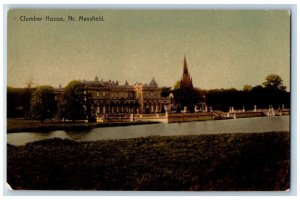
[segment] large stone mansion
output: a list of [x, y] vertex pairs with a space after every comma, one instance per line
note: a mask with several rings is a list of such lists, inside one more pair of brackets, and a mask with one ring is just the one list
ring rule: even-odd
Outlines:
[[[132, 113], [138, 114], [146, 113], [144, 114], [155, 113], [163, 113], [170, 110], [171, 103], [174, 103], [173, 99], [174, 97], [172, 93], [169, 97], [161, 97], [162, 89], [158, 85], [154, 78], [147, 84], [137, 83], [130, 85], [126, 80], [124, 84], [121, 84], [117, 81], [113, 81], [109, 80], [107, 81], [99, 80], [97, 75], [93, 81], [81, 81], [83, 85], [86, 105], [85, 108], [89, 115], [101, 117], [105, 114], [109, 114]], [[184, 56], [183, 71], [182, 77], [180, 83], [180, 88], [193, 88], [192, 78], [189, 73], [186, 58]], [[56, 95], [60, 96], [64, 93], [63, 88], [57, 89], [55, 91]]]
[[121, 84], [117, 81], [105, 81], [101, 80], [96, 76], [94, 81], [82, 81], [84, 88], [84, 92], [86, 95], [86, 101], [88, 101], [87, 105], [90, 105], [91, 114], [96, 115], [125, 113], [159, 113], [165, 111], [166, 107], [171, 101], [167, 98], [161, 97], [162, 88], [158, 87], [158, 85], [154, 78], [153, 78], [149, 84], [135, 83], [134, 85], [130, 85], [127, 81], [123, 84]]

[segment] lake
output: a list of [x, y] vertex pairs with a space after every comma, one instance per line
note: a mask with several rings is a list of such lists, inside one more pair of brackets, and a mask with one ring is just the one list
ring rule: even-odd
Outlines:
[[68, 131], [60, 130], [48, 132], [24, 132], [7, 134], [7, 143], [15, 145], [22, 145], [31, 142], [45, 139], [56, 138], [62, 138], [71, 139], [77, 141], [92, 141], [114, 139], [124, 139], [159, 135], [160, 136], [189, 135], [217, 134], [234, 133], [247, 133], [260, 132], [283, 131], [290, 131], [290, 116], [277, 116], [275, 117], [267, 117], [245, 118], [225, 120], [206, 121], [188, 122], [183, 123], [157, 124], [140, 125], [130, 126], [111, 127], [95, 128], [90, 130], [80, 131]]

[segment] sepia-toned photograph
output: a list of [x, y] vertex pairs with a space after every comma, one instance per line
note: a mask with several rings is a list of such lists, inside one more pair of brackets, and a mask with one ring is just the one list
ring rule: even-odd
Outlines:
[[22, 9], [14, 8], [7, 11], [7, 48], [6, 127], [7, 133], [6, 156], [6, 186], [9, 190], [78, 191], [289, 191], [291, 187], [291, 133], [290, 129], [291, 97], [291, 11], [283, 9], [269, 10], [173, 9]]

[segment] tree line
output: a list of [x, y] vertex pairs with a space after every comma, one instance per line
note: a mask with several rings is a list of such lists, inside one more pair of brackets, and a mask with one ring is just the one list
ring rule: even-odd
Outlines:
[[284, 86], [282, 78], [278, 75], [274, 74], [271, 74], [266, 77], [265, 81], [261, 84], [253, 87], [250, 85], [244, 85], [243, 90], [238, 90], [234, 88], [226, 89], [215, 89], [207, 90], [195, 88], [180, 88], [179, 81], [176, 82], [173, 89], [169, 88], [164, 88], [162, 94], [164, 96], [169, 96], [171, 92], [174, 96], [174, 100], [175, 104], [174, 109], [178, 112], [186, 106], [190, 112], [194, 112], [194, 107], [196, 104], [199, 108], [205, 104], [209, 108], [215, 110], [228, 111], [230, 106], [238, 109], [253, 110], [255, 105], [257, 109], [258, 108], [269, 108], [271, 105], [274, 109], [281, 108], [290, 108], [290, 92], [286, 92], [286, 86]]
[[[173, 110], [180, 113], [186, 106], [189, 112], [194, 112], [195, 104], [199, 108], [205, 106], [208, 108], [215, 110], [228, 111], [229, 107], [233, 107], [237, 109], [253, 110], [254, 106], [258, 108], [267, 108], [271, 106], [274, 108], [290, 108], [290, 92], [287, 92], [282, 80], [280, 76], [271, 73], [262, 84], [253, 87], [249, 85], [245, 85], [242, 91], [234, 88], [226, 89], [221, 89], [203, 90], [195, 88], [180, 88], [178, 83], [175, 84], [174, 89], [163, 87], [161, 94], [162, 97], [168, 97], [172, 93], [174, 97], [172, 98]], [[56, 95], [53, 87], [49, 86], [39, 86], [34, 88], [29, 85], [25, 88], [17, 88], [7, 87], [7, 118], [16, 118], [37, 119], [42, 121], [55, 118], [72, 120], [91, 119], [89, 101], [86, 100], [89, 98], [84, 92], [84, 85], [79, 81], [71, 81], [63, 90], [65, 91], [60, 95]]]
[[12, 118], [21, 117], [27, 119], [35, 119], [43, 121], [47, 119], [54, 119], [52, 118], [75, 120], [86, 119], [87, 109], [86, 111], [87, 105], [86, 98], [84, 92], [83, 84], [79, 81], [71, 81], [64, 89], [64, 93], [60, 95], [56, 95], [53, 87], [49, 86], [38, 86], [34, 88], [29, 87], [23, 88], [17, 88], [7, 87], [7, 117]]

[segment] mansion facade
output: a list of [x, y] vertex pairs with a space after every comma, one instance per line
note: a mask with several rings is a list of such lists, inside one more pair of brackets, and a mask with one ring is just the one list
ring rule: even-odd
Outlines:
[[86, 105], [90, 108], [87, 108], [92, 115], [96, 116], [100, 116], [106, 114], [131, 113], [156, 113], [165, 112], [170, 102], [169, 98], [161, 97], [162, 88], [159, 88], [154, 78], [153, 78], [149, 84], [136, 83], [133, 85], [129, 85], [127, 81], [124, 84], [120, 85], [118, 81], [107, 81], [99, 80], [97, 76], [96, 76], [94, 81], [82, 81], [84, 89], [84, 93], [86, 97], [85, 101], [87, 102]]

